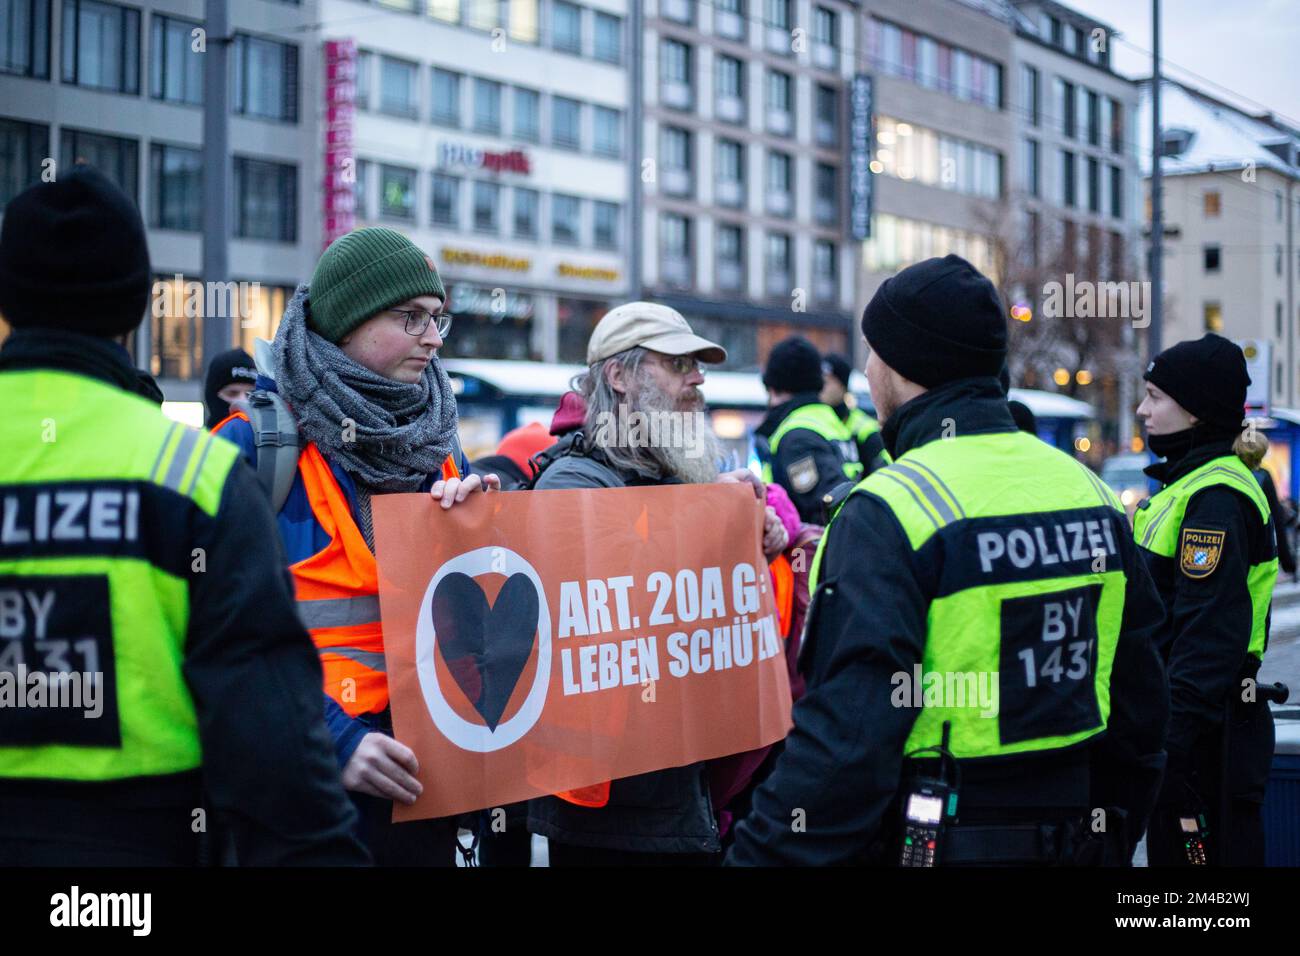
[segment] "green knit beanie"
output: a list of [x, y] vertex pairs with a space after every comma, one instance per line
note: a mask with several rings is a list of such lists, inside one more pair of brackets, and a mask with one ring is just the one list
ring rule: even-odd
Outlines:
[[367, 227], [350, 232], [331, 243], [318, 261], [309, 285], [309, 327], [334, 344], [376, 314], [413, 298], [430, 295], [446, 300], [444, 286], [431, 259], [401, 233], [384, 227]]

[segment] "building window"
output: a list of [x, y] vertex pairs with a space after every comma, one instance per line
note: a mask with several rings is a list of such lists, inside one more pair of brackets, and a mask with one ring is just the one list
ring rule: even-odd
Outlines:
[[1221, 194], [1217, 191], [1206, 191], [1203, 195], [1203, 214], [1205, 218], [1216, 218], [1220, 216], [1221, 210]]
[[183, 231], [200, 231], [202, 227], [202, 157], [199, 150], [154, 143], [151, 147], [150, 164], [151, 199], [150, 204], [150, 225], [155, 228]]
[[237, 33], [234, 43], [231, 68], [233, 76], [233, 113], [296, 123], [298, 118], [298, 50], [296, 46]]
[[1279, 300], [1275, 304], [1275, 335], [1279, 340], [1282, 335], [1283, 305]]
[[1039, 143], [1035, 140], [1027, 139], [1023, 141], [1024, 147], [1024, 153], [1023, 158], [1025, 174], [1025, 186], [1027, 194], [1033, 197], [1040, 197], [1040, 162]]
[[426, 12], [432, 18], [448, 23], [459, 24], [461, 15], [460, 8], [460, 0], [426, 0]]
[[[474, 29], [488, 31], [504, 26], [501, 0], [464, 0], [466, 7], [466, 14], [465, 19], [466, 25]], [[404, 0], [405, 3], [413, 0]]]
[[716, 280], [719, 290], [732, 292], [742, 290], [744, 283], [744, 235], [742, 227], [733, 225], [719, 224], [715, 231]]
[[793, 107], [793, 79], [789, 74], [778, 71], [769, 71], [767, 75], [767, 129], [771, 132], [783, 135], [791, 134], [794, 130]]
[[987, 275], [994, 278], [997, 273], [992, 244], [987, 236], [918, 220], [907, 219], [879, 212], [873, 219], [872, 237], [863, 244], [863, 261], [868, 272], [892, 272], [926, 258], [954, 253], [966, 259]]
[[1066, 137], [1072, 139], [1076, 138], [1076, 100], [1075, 85], [1058, 77], [1054, 82], [1054, 111], [1060, 125], [1058, 130]]
[[581, 200], [577, 197], [560, 194], [554, 194], [551, 201], [552, 213], [552, 242], [568, 245], [577, 245], [580, 241]]
[[514, 196], [513, 213], [514, 217], [513, 226], [514, 235], [519, 238], [530, 239], [537, 239], [539, 235], [540, 221], [540, 194], [535, 190], [517, 187], [513, 190]]
[[1002, 156], [996, 150], [885, 116], [877, 116], [876, 123], [878, 149], [876, 159], [881, 165], [883, 174], [995, 200], [1002, 195]]
[[1110, 147], [1112, 152], [1118, 154], [1123, 152], [1124, 144], [1124, 137], [1123, 133], [1124, 119], [1123, 107], [1118, 101], [1112, 98], [1108, 98], [1110, 119]]
[[1087, 171], [1088, 209], [1090, 213], [1101, 214], [1101, 189], [1100, 164], [1098, 160], [1088, 156], [1086, 161]]
[[358, 51], [356, 60], [355, 95], [355, 105], [358, 110], [367, 111], [371, 109], [372, 104], [371, 100], [373, 85], [372, 71], [374, 67], [375, 55], [368, 51]]
[[838, 89], [818, 83], [815, 89], [815, 139], [819, 146], [834, 147], [839, 145], [840, 110]]
[[1280, 244], [1275, 246], [1275, 274], [1280, 277], [1282, 275], [1283, 255], [1283, 249]]
[[581, 102], [564, 97], [554, 96], [552, 100], [552, 145], [558, 148], [577, 150], [581, 149]]
[[1203, 248], [1203, 269], [1206, 274], [1215, 274], [1220, 272], [1221, 268], [1221, 247], [1216, 244], [1212, 245], [1205, 245]]
[[292, 165], [269, 162], [236, 156], [233, 161], [234, 187], [236, 204], [235, 235], [240, 238], [259, 239], [291, 243], [297, 241], [297, 169]]
[[663, 39], [660, 44], [660, 97], [664, 104], [676, 109], [690, 109], [693, 105], [692, 61], [692, 51], [688, 45], [672, 39]]
[[379, 111], [390, 115], [413, 118], [417, 116], [416, 87], [418, 68], [417, 64], [385, 56], [380, 58], [380, 96]]
[[436, 225], [457, 226], [458, 219], [461, 178], [434, 172], [431, 179], [431, 222]]
[[735, 124], [744, 124], [746, 117], [745, 98], [745, 78], [744, 63], [740, 59], [723, 54], [718, 54], [715, 61], [715, 114], [718, 119]]
[[1095, 92], [1088, 89], [1085, 93], [1088, 137], [1088, 144], [1095, 146], [1101, 146], [1100, 96]]
[[150, 94], [154, 99], [194, 105], [202, 105], [203, 79], [202, 56], [192, 50], [192, 30], [201, 26], [196, 22], [181, 20], [154, 13], [151, 20], [150, 71]]
[[764, 6], [766, 23], [771, 27], [777, 30], [789, 30], [791, 26], [791, 0], [765, 0]]
[[496, 183], [475, 181], [473, 185], [473, 227], [477, 232], [495, 234], [500, 231], [499, 211], [500, 207], [501, 186]]
[[1075, 153], [1065, 150], [1060, 150], [1061, 187], [1061, 206], [1074, 207], [1076, 203]]
[[744, 146], [740, 142], [719, 138], [716, 142], [716, 165], [715, 200], [719, 205], [741, 208], [745, 205]]
[[693, 285], [691, 224], [687, 218], [681, 215], [665, 213], [661, 215], [659, 225], [660, 261], [660, 274], [664, 284], [676, 287], [687, 287]]
[[838, 180], [837, 168], [830, 165], [818, 163], [816, 169], [815, 219], [819, 225], [836, 226], [839, 222]]
[[408, 168], [385, 165], [380, 167], [380, 213], [381, 217], [411, 221], [415, 220], [416, 186], [417, 171]]
[[1037, 127], [1040, 123], [1040, 105], [1039, 82], [1040, 75], [1037, 69], [1028, 65], [1021, 65], [1021, 98], [1022, 108], [1030, 125]]
[[540, 93], [534, 90], [523, 88], [513, 88], [513, 110], [512, 133], [515, 138], [531, 142], [540, 142]]
[[61, 132], [61, 152], [59, 168], [69, 171], [75, 164], [83, 162], [99, 171], [120, 188], [134, 201], [138, 202], [138, 142], [135, 140], [76, 130], [64, 127]]
[[431, 122], [437, 125], [459, 128], [461, 125], [461, 89], [462, 75], [441, 69], [433, 68], [432, 75]]
[[820, 301], [829, 303], [838, 300], [837, 275], [837, 251], [834, 243], [823, 240], [819, 240], [814, 243], [813, 252], [813, 267], [814, 295]]
[[1124, 214], [1123, 177], [1122, 170], [1118, 167], [1112, 165], [1109, 169], [1110, 181], [1110, 215], [1114, 218], [1122, 218]]
[[693, 194], [692, 157], [692, 138], [690, 132], [684, 129], [663, 125], [660, 136], [660, 186], [665, 195], [688, 196]]
[[7, 204], [14, 196], [40, 180], [43, 162], [49, 155], [49, 127], [7, 119], [0, 119], [0, 208]]
[[564, 0], [554, 0], [552, 7], [552, 37], [554, 50], [576, 54], [582, 54], [581, 22], [581, 8]]
[[717, 34], [732, 39], [745, 40], [746, 22], [744, 0], [716, 0], [713, 4], [714, 16], [714, 29]]
[[498, 82], [477, 78], [474, 87], [474, 131], [496, 134], [501, 132], [501, 113], [502, 85]]
[[623, 116], [622, 111], [596, 105], [593, 109], [593, 151], [599, 154], [612, 157], [621, 157], [623, 149]]
[[619, 245], [620, 219], [620, 208], [617, 204], [598, 201], [593, 205], [593, 243], [596, 247], [606, 249], [617, 249]]
[[790, 295], [793, 284], [791, 266], [792, 260], [791, 251], [792, 243], [789, 235], [778, 233], [769, 233], [766, 238], [765, 268], [766, 272], [765, 293], [774, 297], [786, 297]]
[[686, 24], [693, 24], [695, 20], [695, 0], [659, 0], [659, 13], [663, 18]]
[[813, 41], [812, 57], [814, 66], [829, 70], [836, 70], [839, 65], [839, 27], [837, 14], [833, 11], [817, 5], [813, 12]]
[[772, 151], [767, 155], [767, 174], [766, 179], [767, 211], [775, 215], [788, 216], [792, 215], [793, 161], [788, 154]]
[[140, 18], [139, 10], [91, 0], [64, 0], [62, 10], [62, 82], [93, 88], [129, 94], [139, 94], [139, 48]]
[[594, 14], [594, 44], [593, 55], [596, 59], [613, 64], [622, 63], [622, 37], [623, 23], [622, 18], [596, 10]]
[[5, 28], [0, 34], [0, 73], [43, 79], [49, 79], [50, 27], [50, 0], [0, 0], [0, 22]]
[[993, 61], [891, 24], [868, 18], [866, 43], [870, 62], [883, 73], [899, 77], [929, 89], [935, 89], [963, 100], [979, 103], [994, 110], [1002, 109], [1002, 66]]
[[357, 159], [356, 164], [356, 171], [354, 187], [355, 216], [358, 221], [368, 220], [370, 216], [370, 204], [369, 199], [370, 185], [373, 179], [373, 162]]
[[536, 44], [538, 40], [539, 29], [538, 24], [538, 0], [508, 0], [508, 30], [511, 38], [529, 44]]

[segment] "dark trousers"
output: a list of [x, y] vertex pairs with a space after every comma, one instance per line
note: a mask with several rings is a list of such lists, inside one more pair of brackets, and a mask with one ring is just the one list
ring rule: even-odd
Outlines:
[[360, 836], [378, 867], [454, 867], [456, 863], [456, 850], [457, 818], [442, 818], [395, 823], [391, 820], [393, 801], [354, 792], [348, 792], [361, 816]]

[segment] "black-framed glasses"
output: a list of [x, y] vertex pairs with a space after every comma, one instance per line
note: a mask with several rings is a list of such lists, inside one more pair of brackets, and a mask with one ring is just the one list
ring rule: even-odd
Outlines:
[[436, 329], [440, 337], [446, 337], [450, 330], [454, 316], [449, 313], [442, 313], [435, 315], [427, 310], [421, 309], [408, 310], [392, 309], [392, 313], [404, 317], [406, 333], [413, 336], [423, 335], [428, 328], [431, 321], [436, 321]]

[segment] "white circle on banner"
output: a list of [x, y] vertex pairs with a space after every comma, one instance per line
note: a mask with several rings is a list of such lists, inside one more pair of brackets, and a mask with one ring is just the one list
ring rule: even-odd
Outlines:
[[[519, 740], [534, 726], [541, 715], [549, 687], [551, 663], [551, 640], [548, 605], [542, 583], [534, 568], [516, 552], [503, 547], [484, 547], [457, 556], [444, 563], [430, 580], [420, 606], [416, 632], [416, 668], [423, 696], [429, 713], [440, 732], [459, 748], [473, 752], [486, 753], [501, 749]], [[458, 572], [473, 578], [488, 573], [504, 574], [507, 578], [521, 572], [531, 581], [538, 598], [537, 641], [537, 664], [532, 686], [518, 712], [492, 730], [485, 724], [477, 724], [464, 719], [451, 707], [442, 691], [438, 677], [435, 657], [437, 637], [431, 614], [432, 599], [438, 585], [446, 575]]]

